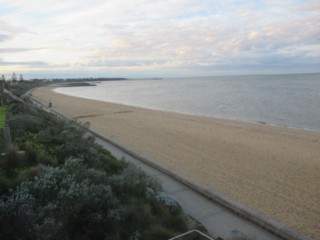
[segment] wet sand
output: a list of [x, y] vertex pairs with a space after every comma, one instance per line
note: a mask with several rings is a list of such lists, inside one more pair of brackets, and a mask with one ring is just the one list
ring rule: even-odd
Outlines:
[[33, 93], [34, 98], [46, 104], [51, 100], [56, 111], [83, 122], [90, 122], [91, 129], [125, 146], [145, 155], [226, 195], [257, 211], [315, 239], [320, 239], [320, 133], [258, 124], [247, 123], [151, 110], [67, 96], [53, 92], [51, 87], [36, 89]]

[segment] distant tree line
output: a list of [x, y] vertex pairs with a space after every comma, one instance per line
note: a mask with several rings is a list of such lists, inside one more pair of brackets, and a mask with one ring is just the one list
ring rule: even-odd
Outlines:
[[[8, 81], [13, 82], [23, 82], [24, 80], [24, 79], [22, 74], [19, 75], [19, 79], [17, 76], [15, 72], [13, 72], [11, 79], [8, 79]], [[4, 75], [3, 73], [0, 80], [3, 81], [7, 81]]]
[[72, 82], [80, 82], [97, 81], [117, 81], [128, 80], [125, 78], [68, 78], [63, 81]]
[[[102, 77], [94, 78], [90, 77], [92, 78], [54, 78], [50, 79], [42, 78], [33, 78], [27, 81], [30, 82], [48, 81], [51, 82], [79, 82], [98, 81], [118, 81], [127, 80], [127, 78], [112, 78]], [[11, 78], [6, 79], [5, 75], [3, 73], [1, 76], [0, 81], [4, 81], [17, 82], [21, 82], [25, 81], [25, 80], [22, 74], [19, 74], [19, 78], [15, 72], [13, 72]]]

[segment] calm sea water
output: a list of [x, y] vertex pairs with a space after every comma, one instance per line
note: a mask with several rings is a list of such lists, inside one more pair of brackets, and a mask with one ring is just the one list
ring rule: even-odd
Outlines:
[[267, 124], [320, 131], [320, 74], [296, 74], [292, 75], [273, 75], [231, 76], [200, 78], [185, 78], [153, 80], [134, 80], [102, 82], [93, 87], [76, 87], [58, 88], [54, 91], [64, 94], [86, 98], [154, 109], [227, 119], [239, 120], [249, 122], [263, 122]]

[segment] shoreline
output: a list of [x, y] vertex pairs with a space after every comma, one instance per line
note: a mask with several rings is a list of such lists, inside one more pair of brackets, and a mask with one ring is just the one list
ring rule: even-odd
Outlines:
[[[291, 79], [290, 76], [277, 78], [260, 78], [246, 76], [246, 77], [237, 76], [237, 78], [227, 77], [226, 79], [213, 77], [209, 78], [187, 78], [175, 79], [165, 78], [163, 82], [159, 81], [155, 83], [146, 80], [137, 82], [131, 81], [113, 84], [111, 83], [100, 83], [96, 88], [83, 88], [70, 90], [61, 88], [55, 89], [58, 93], [95, 100], [115, 103], [155, 110], [174, 112], [204, 117], [208, 117], [254, 123], [264, 122], [272, 126], [276, 126], [301, 129], [309, 131], [315, 131], [320, 132], [320, 126], [317, 119], [320, 119], [320, 115], [317, 110], [317, 96], [314, 87], [318, 85], [317, 77], [310, 77], [311, 82], [305, 82], [303, 89], [308, 90], [310, 94], [300, 96], [303, 92], [297, 91], [301, 86], [299, 82], [303, 79], [302, 76]], [[289, 86], [286, 90], [282, 86]], [[234, 86], [239, 87], [238, 91]], [[274, 93], [270, 92], [273, 88]], [[180, 88], [184, 88], [183, 92]], [[131, 95], [129, 91], [133, 91]], [[305, 80], [310, 79], [306, 77]], [[268, 81], [262, 81], [268, 79]]]
[[46, 104], [51, 97], [54, 110], [83, 122], [91, 122], [90, 128], [121, 144], [158, 161], [162, 164], [230, 197], [241, 203], [297, 230], [313, 238], [319, 238], [320, 206], [319, 200], [320, 190], [320, 133], [311, 131], [270, 126], [265, 124], [240, 122], [232, 120], [226, 120], [175, 113], [152, 110], [68, 96], [53, 92], [52, 87], [36, 89], [32, 96]]
[[[130, 105], [122, 103], [104, 101], [102, 100], [86, 97], [81, 97], [74, 95], [70, 95], [62, 93], [55, 91], [55, 88], [74, 87], [78, 87], [76, 86], [71, 86], [59, 85], [54, 88], [53, 91], [58, 94], [61, 94], [72, 97], [79, 98], [96, 101], [104, 102], [108, 104], [109, 103], [121, 105], [131, 107], [140, 108], [148, 110], [158, 111], [172, 113], [188, 115], [196, 117], [211, 118], [224, 121], [226, 120], [229, 121], [241, 122], [245, 123], [254, 124], [268, 125], [268, 126], [284, 128], [301, 130], [305, 131], [314, 132], [320, 133], [320, 129], [317, 129], [305, 127], [299, 127], [295, 126], [283, 125], [275, 123], [268, 122], [264, 120], [260, 120], [240, 119], [236, 118], [210, 115], [191, 113], [193, 112], [172, 111], [160, 108], [154, 108], [135, 105]], [[90, 85], [93, 86], [95, 85]]]
[[214, 120], [224, 122], [228, 122], [231, 124], [233, 123], [237, 125], [238, 124], [264, 126], [275, 128], [292, 130], [294, 131], [307, 132], [318, 134], [320, 134], [320, 130], [312, 129], [308, 128], [296, 127], [271, 123], [263, 121], [254, 121], [232, 118], [226, 118], [208, 115], [194, 114], [186, 112], [172, 111], [167, 110], [159, 108], [151, 108], [134, 105], [129, 105], [121, 103], [111, 102], [99, 100], [91, 98], [82, 97], [74, 96], [62, 93], [56, 92], [55, 89], [57, 88], [64, 87], [68, 87], [70, 86], [58, 85], [60, 86], [49, 87], [54, 93], [74, 98], [77, 98], [91, 101], [95, 101], [103, 103], [116, 105], [124, 107], [140, 109], [142, 110], [159, 112], [171, 114], [175, 114], [193, 118], [201, 118]]
[[[264, 121], [260, 121], [248, 120], [233, 118], [226, 118], [208, 115], [195, 114], [187, 112], [171, 111], [159, 108], [151, 108], [134, 105], [129, 105], [121, 103], [111, 102], [100, 100], [99, 100], [92, 98], [74, 96], [62, 93], [57, 92], [56, 93], [55, 88], [66, 87], [70, 87], [68, 86], [61, 85], [61, 86], [52, 87], [52, 91], [57, 94], [61, 94], [67, 96], [95, 101], [103, 102], [107, 104], [113, 104], [142, 109], [153, 111], [166, 112], [164, 113], [178, 114], [185, 115], [193, 117], [206, 118], [213, 119], [221, 121], [233, 121], [231, 122], [259, 125], [264, 125], [272, 127], [284, 128], [289, 129], [310, 132], [320, 133], [320, 128], [319, 130], [310, 128], [297, 127], [272, 123]], [[75, 86], [70, 86], [73, 87]]]

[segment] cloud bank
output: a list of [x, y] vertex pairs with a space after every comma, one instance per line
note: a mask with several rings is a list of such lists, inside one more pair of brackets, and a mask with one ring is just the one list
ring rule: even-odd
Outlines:
[[[0, 64], [0, 72], [10, 74], [14, 71], [22, 71], [35, 75], [43, 76], [47, 73], [55, 77], [74, 76], [119, 76], [136, 77], [159, 76], [196, 76], [228, 74], [318, 72], [320, 68], [320, 5], [318, 0], [255, 1], [231, 0], [170, 0], [166, 1], [154, 0], [138, 0], [134, 1], [116, 0], [103, 1], [99, 0], [71, 0], [67, 1], [37, 0], [24, 1], [20, 0], [0, 0], [0, 57], [4, 60]], [[24, 64], [26, 63], [46, 63], [44, 64]]]

